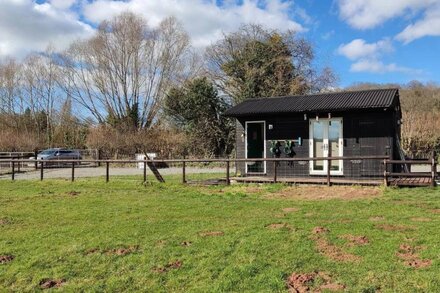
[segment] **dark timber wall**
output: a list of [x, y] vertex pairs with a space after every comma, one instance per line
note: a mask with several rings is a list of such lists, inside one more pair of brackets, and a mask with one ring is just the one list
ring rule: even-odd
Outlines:
[[[397, 122], [399, 118], [396, 112], [390, 110], [384, 111], [357, 111], [341, 113], [332, 113], [332, 118], [343, 118], [343, 152], [344, 156], [381, 156], [385, 155], [395, 158], [398, 150], [395, 140], [396, 136], [400, 137], [400, 127]], [[245, 158], [245, 121], [266, 121], [266, 158], [274, 157], [270, 152], [270, 140], [293, 140], [301, 137], [303, 141], [302, 145], [294, 147], [295, 157], [300, 158], [309, 158], [309, 119], [315, 119], [316, 114], [307, 114], [307, 120], [304, 120], [304, 114], [289, 114], [291, 115], [273, 116], [256, 116], [241, 118], [237, 119], [236, 144], [236, 154], [237, 158]], [[383, 176], [383, 167], [380, 161], [344, 161], [343, 172], [343, 177], [351, 178], [364, 177], [378, 177]], [[285, 162], [279, 164], [285, 164], [277, 169], [279, 176], [304, 176], [309, 174], [309, 161], [305, 162], [296, 162], [289, 165]], [[241, 175], [245, 175], [245, 164], [240, 162], [237, 166], [237, 170]], [[273, 174], [273, 163], [267, 163], [267, 175]], [[268, 129], [269, 124], [273, 124], [273, 130]], [[327, 118], [327, 115], [318, 115], [322, 118]], [[283, 151], [280, 157], [286, 157]]]

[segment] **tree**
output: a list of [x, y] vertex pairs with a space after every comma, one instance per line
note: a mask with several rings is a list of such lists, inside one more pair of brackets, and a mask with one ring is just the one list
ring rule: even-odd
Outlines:
[[[56, 65], [53, 55], [53, 52], [49, 47], [44, 54], [30, 54], [24, 61], [22, 67], [22, 85], [21, 83], [23, 104], [29, 109], [34, 122], [34, 129], [38, 136], [42, 135], [49, 146], [52, 144], [53, 136], [55, 130], [53, 125], [57, 111], [57, 106], [62, 104], [62, 93], [57, 84], [59, 77], [59, 69]], [[45, 121], [39, 118], [44, 114], [45, 116]]]
[[20, 64], [13, 59], [10, 59], [0, 65], [0, 114], [14, 114], [22, 105], [20, 97]]
[[107, 123], [119, 128], [134, 130], [151, 127], [156, 121], [164, 95], [170, 88], [183, 82], [195, 70], [188, 70], [194, 61], [189, 42], [189, 38], [180, 25], [173, 17], [163, 20], [157, 29], [150, 29], [143, 18], [135, 14], [126, 12], [119, 15], [110, 20], [101, 23], [95, 36], [90, 39], [73, 44], [62, 56], [63, 80], [59, 83], [73, 99], [88, 110], [99, 123]]
[[207, 49], [206, 56], [209, 74], [220, 89], [231, 97], [235, 103], [251, 98], [278, 96], [284, 95], [303, 94], [322, 90], [329, 86], [333, 85], [336, 79], [332, 71], [328, 68], [324, 68], [319, 74], [313, 65], [315, 56], [311, 44], [304, 39], [298, 37], [291, 31], [284, 33], [274, 30], [269, 30], [259, 25], [244, 25], [236, 32], [226, 35], [219, 41]]
[[168, 94], [165, 100], [165, 112], [175, 123], [178, 126], [186, 131], [190, 138], [191, 143], [190, 147], [193, 154], [201, 154], [211, 156], [222, 156], [230, 154], [233, 144], [234, 136], [234, 125], [232, 121], [222, 115], [227, 108], [227, 105], [219, 95], [213, 84], [206, 78], [197, 78], [188, 82], [184, 86], [171, 89]]

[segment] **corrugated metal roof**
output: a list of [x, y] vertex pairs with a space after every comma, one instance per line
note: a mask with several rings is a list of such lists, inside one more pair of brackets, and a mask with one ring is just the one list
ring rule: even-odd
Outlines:
[[369, 109], [389, 108], [395, 104], [395, 99], [398, 99], [398, 89], [376, 89], [374, 90], [352, 91], [328, 93], [309, 95], [251, 99], [245, 101], [233, 107], [226, 111], [225, 116], [235, 117], [262, 114], [274, 114], [297, 113], [336, 111], [343, 111]]

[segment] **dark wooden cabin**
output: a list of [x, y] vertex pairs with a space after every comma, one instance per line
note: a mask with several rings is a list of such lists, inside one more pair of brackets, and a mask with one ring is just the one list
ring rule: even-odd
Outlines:
[[[236, 135], [236, 157], [250, 159], [254, 158], [291, 157], [295, 158], [385, 156], [395, 159], [400, 159], [400, 135], [401, 113], [398, 89], [378, 89], [376, 90], [352, 91], [296, 96], [249, 99], [229, 109], [224, 115], [237, 118]], [[338, 160], [330, 162], [330, 175], [343, 178], [383, 177], [384, 168], [380, 160]], [[280, 177], [296, 176], [317, 177], [326, 175], [329, 167], [327, 161], [307, 161], [288, 163], [278, 170]], [[270, 176], [273, 172], [273, 164], [259, 161], [237, 163], [237, 173], [243, 176]]]

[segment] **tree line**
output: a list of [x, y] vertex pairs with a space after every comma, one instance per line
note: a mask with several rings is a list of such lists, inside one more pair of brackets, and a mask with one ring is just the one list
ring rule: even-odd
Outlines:
[[314, 64], [315, 56], [311, 43], [292, 32], [281, 32], [252, 24], [244, 25], [235, 32], [224, 34], [221, 39], [202, 51], [192, 47], [189, 36], [178, 21], [171, 17], [162, 21], [158, 27], [152, 28], [142, 16], [126, 12], [101, 23], [91, 38], [74, 42], [64, 52], [56, 52], [49, 47], [44, 53], [32, 53], [21, 61], [10, 59], [0, 62], [0, 149], [12, 151], [61, 146], [76, 148], [97, 148], [111, 155], [125, 152], [129, 153], [151, 151], [158, 152], [163, 156], [226, 156], [232, 152], [234, 145], [234, 122], [222, 116], [228, 107], [249, 98], [306, 93], [319, 91], [334, 84], [336, 79], [329, 67], [319, 71]]
[[[65, 51], [57, 52], [49, 47], [45, 52], [33, 53], [22, 60], [6, 59], [0, 62], [0, 151], [17, 151], [39, 149], [50, 147], [95, 148], [110, 156], [140, 152], [157, 152], [163, 157], [195, 156], [204, 157], [221, 157], [230, 155], [234, 148], [235, 122], [221, 115], [231, 106], [247, 99], [265, 97], [313, 93], [335, 88], [337, 79], [331, 68], [318, 68], [313, 44], [291, 31], [282, 32], [253, 24], [244, 24], [237, 31], [224, 34], [220, 39], [203, 50], [192, 47], [189, 36], [180, 23], [173, 17], [165, 19], [156, 28], [149, 27], [146, 19], [136, 14], [126, 12], [101, 23], [92, 37], [74, 42]], [[438, 148], [440, 141], [438, 137], [439, 89], [436, 85], [413, 82], [407, 85], [391, 85], [401, 87], [402, 105], [404, 114], [403, 145], [408, 154], [418, 149]], [[385, 86], [372, 84], [357, 84], [352, 88], [368, 88]], [[433, 123], [423, 123], [427, 118]]]

